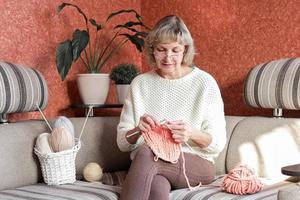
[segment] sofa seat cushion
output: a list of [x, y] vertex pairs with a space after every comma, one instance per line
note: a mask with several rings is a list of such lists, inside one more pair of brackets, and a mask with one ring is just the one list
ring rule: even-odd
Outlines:
[[[80, 181], [77, 181], [73, 184], [68, 184], [56, 186], [49, 186], [45, 184], [39, 184], [27, 186], [22, 187], [14, 189], [0, 191], [0, 200], [46, 200], [79, 200], [83, 199], [90, 200], [117, 200], [120, 195], [121, 187], [117, 186], [104, 185], [104, 184], [97, 182], [92, 183]], [[269, 200], [276, 200], [278, 191], [283, 190], [294, 185], [294, 183], [288, 182], [280, 182], [280, 183], [268, 186], [264, 186], [263, 190], [255, 194], [242, 196], [230, 194], [222, 191], [217, 185], [219, 185], [219, 180], [217, 184], [216, 182], [211, 185], [206, 186], [202, 186], [199, 190], [191, 191], [187, 189], [182, 189], [171, 191], [169, 200], [194, 200], [209, 199], [216, 200], [220, 199], [225, 200], [230, 200], [237, 199], [241, 200], [245, 199], [250, 200], [260, 199]]]
[[77, 181], [73, 184], [67, 184], [56, 186], [50, 186], [42, 183], [18, 188], [14, 189], [0, 191], [0, 199], [3, 200], [46, 200], [44, 199], [51, 200], [83, 200], [81, 199], [90, 200], [116, 200], [119, 198], [119, 194], [121, 189], [120, 187], [104, 185], [104, 184], [97, 182], [92, 183], [80, 181]]
[[257, 193], [249, 195], [236, 195], [228, 193], [222, 191], [220, 187], [216, 187], [215, 185], [211, 185], [203, 186], [198, 190], [192, 191], [187, 190], [189, 189], [185, 189], [175, 190], [170, 193], [170, 200], [199, 200], [203, 199], [208, 200], [216, 200], [220, 199], [225, 200], [244, 200], [242, 199], [249, 200], [262, 200], [260, 199], [269, 200], [277, 200], [277, 195], [279, 190], [282, 189], [289, 187], [295, 183], [287, 182], [281, 182], [276, 184], [270, 185], [265, 185], [261, 191]]

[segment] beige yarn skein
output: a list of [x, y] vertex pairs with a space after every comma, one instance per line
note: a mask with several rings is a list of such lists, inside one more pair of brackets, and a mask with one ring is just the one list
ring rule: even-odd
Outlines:
[[83, 171], [83, 175], [85, 179], [86, 180], [90, 182], [100, 181], [103, 175], [103, 172], [101, 166], [96, 163], [92, 162], [90, 163], [89, 163], [85, 166]]
[[49, 143], [52, 148], [54, 152], [58, 152], [70, 149], [74, 146], [74, 138], [73, 136], [65, 127], [61, 126], [62, 127], [58, 127], [54, 128], [49, 138]]

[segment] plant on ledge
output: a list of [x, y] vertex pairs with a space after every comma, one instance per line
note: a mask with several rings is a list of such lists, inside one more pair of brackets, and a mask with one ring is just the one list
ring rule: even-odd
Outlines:
[[112, 80], [117, 84], [130, 84], [133, 79], [139, 74], [139, 72], [136, 66], [137, 65], [131, 64], [120, 64], [118, 65], [112, 69], [112, 70], [109, 77], [110, 77], [111, 81]]
[[[150, 29], [143, 24], [141, 16], [133, 9], [121, 10], [111, 13], [103, 24], [97, 23], [95, 19], [92, 18], [88, 19], [87, 15], [76, 5], [69, 3], [63, 3], [58, 6], [58, 14], [67, 6], [75, 8], [80, 15], [84, 18], [86, 28], [83, 30], [75, 29], [72, 40], [68, 39], [59, 44], [56, 50], [56, 63], [58, 71], [62, 80], [64, 80], [68, 73], [73, 63], [80, 59], [83, 63], [89, 73], [98, 73], [101, 69], [120, 48], [129, 41], [134, 44], [137, 49], [141, 52], [144, 44], [144, 38], [146, 37], [147, 33], [136, 29], [136, 27], [143, 27], [146, 29]], [[128, 21], [123, 24], [119, 24], [115, 26], [110, 30], [105, 26], [116, 16], [125, 14], [134, 14], [136, 21]], [[112, 38], [105, 44], [101, 40], [100, 33], [105, 31], [111, 31], [113, 34]], [[95, 29], [95, 38], [91, 41], [90, 25]]]

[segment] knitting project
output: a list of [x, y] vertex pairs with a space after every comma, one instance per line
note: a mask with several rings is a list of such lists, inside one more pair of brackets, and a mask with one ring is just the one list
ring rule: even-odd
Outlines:
[[223, 190], [230, 193], [240, 195], [248, 194], [252, 194], [257, 192], [261, 190], [263, 185], [260, 180], [256, 177], [254, 171], [248, 167], [243, 165], [239, 165], [229, 171], [228, 175], [226, 175], [221, 186]]
[[164, 125], [161, 126], [157, 126], [150, 131], [146, 132], [143, 132], [143, 136], [147, 144], [151, 149], [155, 155], [155, 156], [154, 160], [157, 161], [159, 157], [163, 160], [173, 163], [175, 163], [178, 161], [180, 154], [180, 144], [177, 143], [173, 140], [170, 129], [168, 129], [168, 127]]
[[150, 131], [146, 132], [142, 132], [142, 134], [144, 138], [147, 145], [148, 145], [155, 155], [154, 160], [158, 161], [159, 158], [166, 161], [173, 163], [177, 163], [181, 153], [182, 157], [182, 161], [183, 159], [182, 165], [183, 173], [186, 180], [188, 186], [190, 190], [194, 190], [199, 188], [201, 186], [201, 182], [197, 187], [192, 187], [189, 182], [188, 178], [186, 174], [185, 163], [185, 159], [182, 151], [181, 144], [175, 142], [172, 136], [171, 130], [165, 125], [164, 124], [160, 126], [157, 126]]

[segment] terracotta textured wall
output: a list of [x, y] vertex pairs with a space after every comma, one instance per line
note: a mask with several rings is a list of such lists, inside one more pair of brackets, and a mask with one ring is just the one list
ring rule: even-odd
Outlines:
[[[266, 61], [289, 57], [300, 57], [300, 1], [296, 0], [221, 0], [217, 1], [213, 0], [191, 0], [187, 1], [177, 0], [142, 0], [142, 13], [149, 25], [153, 25], [158, 19], [166, 15], [175, 14], [183, 18], [190, 30], [194, 38], [198, 54], [196, 55], [195, 64], [212, 74], [216, 78], [221, 90], [225, 105], [225, 113], [228, 115], [264, 115], [271, 116], [272, 110], [251, 108], [245, 105], [243, 99], [243, 82], [248, 71], [255, 65]], [[286, 116], [296, 116], [300, 117], [300, 111], [295, 111], [291, 112], [286, 112]]]
[[[201, 68], [212, 74], [216, 79], [221, 89], [225, 105], [225, 111], [227, 115], [271, 115], [271, 110], [250, 108], [245, 105], [242, 98], [243, 82], [248, 71], [255, 65], [265, 61], [289, 57], [300, 57], [300, 0], [222, 0], [218, 1], [204, 0], [92, 0], [75, 0], [70, 2], [78, 4], [90, 17], [94, 17], [100, 21], [105, 19], [111, 11], [131, 7], [141, 12], [147, 24], [152, 27], [156, 21], [167, 14], [176, 14], [183, 18], [188, 26], [195, 40], [197, 51], [195, 62]], [[75, 81], [75, 75], [79, 72], [84, 72], [83, 66], [78, 62], [65, 82], [61, 82], [55, 67], [55, 51], [56, 45], [67, 37], [71, 37], [73, 29], [83, 25], [82, 20], [74, 10], [69, 9], [59, 15], [56, 14], [56, 7], [63, 1], [53, 0], [0, 0], [0, 59], [35, 67], [43, 73], [49, 85], [49, 104], [45, 112], [47, 117], [52, 118], [58, 115], [77, 116], [77, 111], [67, 108], [70, 104], [80, 102]], [[142, 67], [142, 71], [147, 71], [149, 67], [139, 54], [131, 44], [117, 54], [118, 59], [113, 59], [103, 71], [108, 72], [113, 65], [121, 62], [134, 62]], [[11, 119], [39, 118], [39, 114], [34, 112], [26, 114], [15, 114]], [[112, 87], [108, 101], [112, 103], [116, 101], [114, 88]], [[300, 117], [300, 111], [287, 112], [287, 116]], [[119, 114], [118, 110], [109, 113]]]
[[[73, 31], [77, 28], [84, 28], [84, 21], [75, 9], [68, 8], [58, 15], [56, 11], [58, 5], [64, 1], [58, 0], [0, 0], [0, 60], [23, 64], [38, 69], [44, 76], [48, 83], [49, 91], [49, 102], [44, 114], [50, 119], [58, 115], [65, 115], [70, 116], [83, 115], [79, 109], [70, 109], [68, 105], [80, 102], [77, 87], [75, 81], [77, 72], [84, 73], [85, 69], [80, 61], [73, 66], [68, 76], [64, 82], [61, 81], [56, 69], [55, 60], [55, 51], [58, 43], [72, 37]], [[99, 22], [104, 22], [109, 14], [113, 11], [124, 9], [132, 8], [140, 12], [140, 2], [137, 0], [105, 0], [101, 1], [97, 0], [78, 0], [74, 1], [66, 1], [77, 5], [85, 12], [88, 17], [96, 19]], [[134, 62], [141, 67], [141, 56], [132, 44], [128, 43], [128, 45], [121, 49], [109, 63], [103, 68], [102, 72], [109, 72], [109, 69], [116, 64], [126, 62]], [[31, 118], [40, 118], [39, 112], [30, 112], [32, 113], [15, 114], [11, 116], [11, 120], [17, 120]], [[116, 98], [115, 90], [112, 86], [108, 101], [114, 102]], [[120, 23], [122, 19], [115, 17], [112, 22], [115, 23]]]

